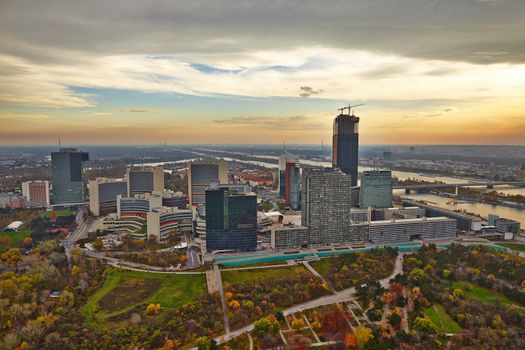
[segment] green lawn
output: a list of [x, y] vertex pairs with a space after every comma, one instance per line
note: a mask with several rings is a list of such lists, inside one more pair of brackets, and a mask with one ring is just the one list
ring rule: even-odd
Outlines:
[[515, 243], [499, 242], [495, 242], [497, 245], [512, 249], [513, 250], [524, 252], [525, 252], [525, 244]]
[[55, 212], [57, 217], [61, 217], [75, 215], [75, 212], [67, 209], [60, 209], [62, 210], [47, 211], [43, 211], [41, 212], [41, 216], [49, 218], [51, 217], [51, 213], [54, 212]]
[[336, 259], [339, 257], [325, 257], [320, 260], [316, 261], [312, 261], [308, 263], [317, 271], [317, 272], [323, 276], [327, 276], [329, 272], [332, 267], [334, 259]]
[[441, 333], [454, 333], [458, 332], [462, 329], [446, 312], [441, 304], [435, 304], [430, 307], [424, 310], [425, 316], [432, 321], [432, 322], [437, 328]]
[[11, 247], [19, 247], [22, 240], [27, 237], [30, 237], [31, 231], [29, 230], [21, 230], [19, 231], [4, 231], [0, 232], [0, 236], [6, 236], [11, 238]]
[[162, 308], [175, 308], [183, 305], [201, 296], [205, 291], [204, 275], [200, 274], [194, 275], [183, 275], [142, 272], [111, 268], [103, 285], [88, 301], [82, 309], [87, 324], [93, 326], [105, 324], [109, 318], [124, 320], [128, 319], [128, 315], [134, 311], [143, 312], [149, 303], [160, 304]]
[[297, 265], [288, 267], [269, 268], [251, 269], [232, 271], [223, 271], [221, 274], [222, 279], [224, 284], [228, 283], [232, 284], [233, 283], [243, 282], [260, 279], [265, 279], [289, 277], [295, 277], [298, 273], [303, 272], [307, 272], [309, 273], [303, 265]]
[[503, 295], [499, 293], [477, 285], [466, 282], [458, 281], [452, 283], [452, 287], [455, 289], [458, 288], [464, 290], [464, 295], [483, 302], [487, 302], [507, 304], [516, 304]]

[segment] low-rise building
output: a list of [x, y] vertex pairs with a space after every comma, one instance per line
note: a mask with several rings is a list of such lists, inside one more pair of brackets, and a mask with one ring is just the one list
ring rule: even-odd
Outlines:
[[375, 244], [396, 243], [406, 242], [414, 240], [439, 240], [454, 239], [456, 236], [456, 223], [455, 219], [444, 217], [432, 217], [430, 218], [404, 219], [398, 220], [393, 220], [373, 221], [369, 223], [369, 241]]
[[308, 228], [304, 226], [299, 225], [295, 225], [292, 223], [276, 226], [272, 226], [271, 231], [271, 247], [276, 250], [283, 249], [298, 249], [306, 247], [309, 245], [309, 239]]
[[27, 202], [34, 202], [35, 204], [46, 205], [50, 205], [50, 192], [49, 181], [37, 180], [22, 182], [21, 189], [22, 187], [22, 194], [25, 198]]

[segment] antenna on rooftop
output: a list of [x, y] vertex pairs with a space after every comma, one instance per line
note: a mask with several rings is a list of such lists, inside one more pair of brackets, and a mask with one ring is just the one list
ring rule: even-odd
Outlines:
[[61, 149], [61, 140], [62, 139], [58, 138], [59, 150]]

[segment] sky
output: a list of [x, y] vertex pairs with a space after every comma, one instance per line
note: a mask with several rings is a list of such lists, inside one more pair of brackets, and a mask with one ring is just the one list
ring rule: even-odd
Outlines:
[[352, 110], [360, 119], [360, 142], [364, 144], [525, 144], [525, 0], [268, 0], [262, 1], [202, 0], [102, 0], [79, 1], [67, 0], [0, 0], [0, 144], [56, 144], [59, 137], [63, 144], [190, 144], [194, 143], [291, 144], [330, 144], [333, 119], [340, 108], [349, 104], [365, 104]]

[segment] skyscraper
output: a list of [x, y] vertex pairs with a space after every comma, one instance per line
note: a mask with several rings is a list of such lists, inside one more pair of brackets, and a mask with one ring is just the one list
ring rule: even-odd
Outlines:
[[279, 190], [279, 194], [281, 198], [285, 198], [286, 186], [286, 167], [288, 163], [292, 163], [299, 164], [299, 158], [285, 151], [284, 151], [282, 155], [279, 158], [279, 170], [278, 174]]
[[299, 164], [292, 162], [286, 163], [285, 176], [285, 201], [286, 205], [295, 210], [298, 210], [300, 207], [300, 171]]
[[343, 114], [343, 111], [334, 119], [333, 130], [333, 145], [332, 164], [334, 168], [338, 168], [346, 174], [350, 175], [352, 177], [351, 182], [352, 186], [356, 186], [358, 177], [358, 154], [359, 132], [358, 128], [359, 124], [359, 118], [352, 114], [350, 108], [348, 114]]
[[302, 225], [308, 227], [309, 231], [309, 241], [311, 245], [323, 245], [339, 243], [346, 243], [363, 242], [367, 238], [361, 234], [359, 230], [354, 230], [351, 226], [351, 199], [352, 195], [351, 184], [351, 176], [332, 169], [303, 170], [301, 196], [302, 204], [301, 208], [302, 212]]
[[89, 193], [90, 211], [94, 217], [95, 216], [105, 215], [109, 213], [117, 211], [117, 196], [121, 194], [122, 198], [127, 196], [127, 182], [122, 179], [101, 178], [97, 178], [94, 180], [89, 180]]
[[52, 168], [52, 179], [54, 204], [67, 204], [84, 202], [85, 198], [83, 172], [83, 162], [89, 160], [89, 154], [73, 148], [62, 148], [57, 152], [51, 152]]
[[221, 184], [228, 184], [228, 163], [224, 160], [197, 160], [188, 164], [188, 191], [190, 207], [205, 203], [205, 192], [212, 182], [218, 182]]
[[133, 167], [127, 169], [128, 197], [132, 197], [134, 194], [157, 192], [162, 192], [164, 188], [164, 169], [160, 166], [152, 167], [154, 166], [143, 166], [141, 167]]
[[365, 208], [371, 207], [378, 208], [388, 208], [392, 207], [392, 180], [391, 171], [364, 171], [361, 180], [360, 207]]
[[205, 202], [206, 214], [206, 251], [211, 252], [217, 250], [254, 251], [257, 245], [257, 196], [253, 193], [249, 193], [230, 191], [227, 186], [221, 186], [214, 184], [205, 191], [206, 198]]

